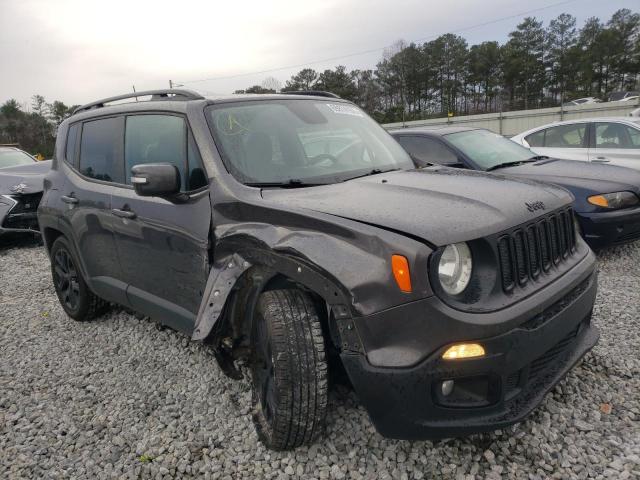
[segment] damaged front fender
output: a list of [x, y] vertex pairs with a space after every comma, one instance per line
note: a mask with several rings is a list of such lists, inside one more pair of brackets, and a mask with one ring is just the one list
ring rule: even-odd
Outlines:
[[222, 314], [233, 290], [237, 287], [240, 278], [253, 267], [260, 267], [260, 285], [266, 284], [269, 279], [277, 275], [283, 275], [292, 281], [308, 288], [324, 299], [336, 319], [351, 318], [351, 313], [349, 308], [350, 296], [327, 272], [319, 272], [301, 257], [296, 257], [294, 252], [274, 251], [270, 247], [242, 234], [228, 239], [218, 246], [216, 258], [210, 272], [192, 337], [195, 340], [203, 340], [208, 337]]
[[[325, 301], [340, 331], [344, 328], [348, 337], [349, 330], [348, 319], [358, 316], [367, 315], [401, 304], [427, 297], [432, 294], [427, 277], [428, 259], [432, 251], [428, 246], [400, 234], [381, 230], [355, 221], [313, 211], [313, 217], [298, 213], [255, 206], [245, 211], [242, 205], [234, 204], [234, 208], [216, 205], [218, 217], [227, 220], [215, 228], [214, 258], [193, 333], [193, 340], [205, 340], [224, 313], [232, 293], [244, 275], [259, 267], [261, 276], [282, 275], [291, 281], [307, 288]], [[414, 288], [411, 293], [401, 292], [394, 280], [391, 265], [391, 257], [395, 254], [406, 255], [413, 269], [412, 276]], [[263, 285], [269, 280], [262, 278]]]

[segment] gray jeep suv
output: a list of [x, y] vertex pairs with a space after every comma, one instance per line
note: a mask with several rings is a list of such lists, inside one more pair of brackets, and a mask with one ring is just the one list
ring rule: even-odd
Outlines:
[[344, 371], [381, 435], [408, 439], [449, 437], [498, 428], [521, 420], [597, 341], [598, 333], [590, 321], [596, 290], [594, 255], [574, 229], [573, 197], [563, 188], [477, 172], [465, 172], [438, 166], [417, 167], [399, 145], [358, 107], [331, 94], [318, 92], [209, 99], [184, 89], [136, 93], [149, 101], [121, 103], [134, 95], [119, 96], [84, 105], [60, 126], [54, 159], [37, 214], [50, 257], [54, 286], [64, 310], [75, 320], [88, 321], [115, 303], [139, 311], [199, 341], [208, 341], [223, 371], [235, 379], [248, 372], [253, 386], [253, 415], [260, 440], [272, 449], [288, 449], [310, 442], [321, 429], [327, 406], [328, 383], [335, 371]]

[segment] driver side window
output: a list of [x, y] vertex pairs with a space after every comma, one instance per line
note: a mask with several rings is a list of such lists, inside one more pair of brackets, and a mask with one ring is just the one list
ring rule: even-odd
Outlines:
[[180, 173], [181, 183], [181, 191], [185, 192], [199, 189], [207, 184], [206, 176], [197, 147], [183, 117], [174, 115], [144, 114], [146, 115], [130, 115], [126, 117], [125, 138], [125, 163], [126, 183], [130, 185], [131, 169], [134, 165], [149, 163], [169, 163], [176, 166]]

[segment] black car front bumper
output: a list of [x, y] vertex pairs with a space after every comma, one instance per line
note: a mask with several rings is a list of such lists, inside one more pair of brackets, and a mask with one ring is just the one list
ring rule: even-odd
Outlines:
[[[593, 253], [589, 254], [568, 273], [534, 295], [508, 308], [493, 314], [471, 314], [453, 310], [434, 297], [404, 305], [369, 317], [358, 319], [355, 324], [366, 354], [342, 353], [342, 360], [357, 393], [379, 432], [386, 437], [406, 439], [435, 439], [452, 437], [496, 429], [520, 421], [540, 403], [545, 395], [597, 341], [599, 334], [590, 321], [597, 286]], [[440, 357], [449, 345], [465, 341], [474, 341], [484, 345], [486, 356], [475, 359], [445, 361]], [[442, 384], [450, 380], [454, 381], [451, 393], [443, 395]]]
[[587, 213], [577, 213], [577, 217], [585, 240], [591, 248], [598, 249], [610, 245], [616, 245], [631, 242], [636, 240], [640, 240], [640, 207], [605, 212]]

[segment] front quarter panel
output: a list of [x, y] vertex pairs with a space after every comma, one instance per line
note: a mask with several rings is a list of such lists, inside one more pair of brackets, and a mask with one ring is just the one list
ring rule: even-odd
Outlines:
[[[269, 205], [258, 196], [252, 201], [238, 201], [231, 198], [221, 199], [213, 207], [215, 247], [213, 267], [196, 324], [194, 339], [202, 339], [208, 335], [219, 316], [233, 285], [243, 272], [256, 265], [264, 266], [293, 280], [315, 291], [344, 318], [371, 314], [394, 306], [428, 297], [433, 294], [428, 281], [428, 261], [432, 250], [427, 245], [393, 232], [389, 232], [331, 215]], [[408, 258], [413, 289], [411, 293], [403, 293], [396, 284], [391, 267], [391, 258], [396, 253]], [[224, 187], [214, 185], [214, 191], [220, 192]]]

